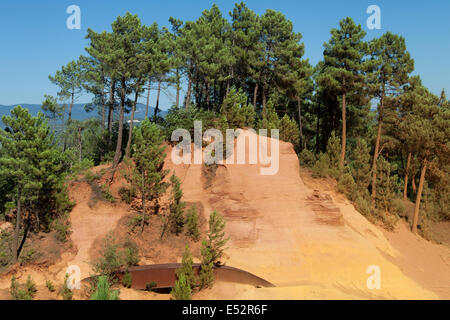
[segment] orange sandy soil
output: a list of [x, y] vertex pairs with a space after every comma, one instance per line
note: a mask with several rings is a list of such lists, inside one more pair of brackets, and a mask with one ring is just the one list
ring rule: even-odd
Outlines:
[[[212, 210], [216, 209], [223, 214], [227, 222], [226, 230], [230, 238], [224, 261], [228, 265], [246, 270], [273, 283], [275, 288], [261, 288], [231, 283], [216, 283], [213, 288], [195, 294], [193, 299], [450, 299], [450, 248], [432, 243], [412, 234], [402, 221], [394, 232], [386, 231], [365, 219], [343, 195], [337, 193], [332, 181], [324, 179], [314, 180], [303, 169], [301, 178], [298, 159], [291, 145], [280, 141], [280, 160], [278, 173], [271, 176], [260, 175], [261, 165], [219, 165], [214, 179], [208, 188], [204, 189], [203, 165], [174, 165], [170, 159], [171, 147], [167, 148], [166, 167], [174, 171], [183, 183], [184, 201], [201, 204], [205, 221]], [[49, 294], [44, 281], [50, 279], [59, 287], [63, 280], [67, 266], [73, 264], [80, 265], [83, 278], [93, 273], [89, 263], [99, 242], [108, 232], [123, 230], [124, 219], [134, 213], [131, 207], [119, 202], [113, 204], [99, 201], [91, 209], [88, 205], [91, 191], [87, 183], [75, 183], [70, 188], [71, 197], [78, 202], [71, 214], [72, 230], [71, 237], [77, 253], [64, 253], [60, 261], [47, 268], [24, 267], [15, 271], [20, 281], [24, 281], [29, 273], [36, 282], [38, 289], [37, 299], [60, 298], [55, 294]], [[167, 262], [167, 243], [161, 245], [156, 241], [148, 245], [158, 254], [148, 253], [140, 259], [142, 263], [154, 263]], [[169, 299], [166, 295], [121, 288], [120, 299]], [[368, 290], [366, 283], [369, 276], [366, 271], [370, 265], [379, 265], [381, 272], [381, 289]], [[0, 298], [7, 300], [11, 274], [0, 277]], [[111, 193], [117, 197], [117, 191], [124, 183], [117, 177], [111, 188]], [[176, 251], [180, 260], [183, 247]], [[80, 293], [74, 298], [85, 298]], [[97, 167], [92, 170], [99, 170], [106, 167]]]

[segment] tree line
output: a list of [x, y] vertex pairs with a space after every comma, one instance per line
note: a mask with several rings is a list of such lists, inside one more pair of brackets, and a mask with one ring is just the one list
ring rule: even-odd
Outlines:
[[[237, 3], [226, 18], [215, 4], [192, 22], [169, 17], [170, 28], [143, 24], [137, 15], [127, 13], [113, 21], [110, 31], [97, 32], [88, 28], [86, 53], [49, 76], [49, 80], [60, 88], [56, 97], [46, 95], [42, 105], [45, 116], [34, 118], [19, 108], [3, 120], [6, 126], [1, 135], [0, 159], [3, 172], [0, 184], [8, 191], [0, 196], [2, 212], [14, 208], [19, 226], [15, 233], [22, 232], [19, 212], [26, 206], [28, 212], [51, 194], [60, 194], [62, 176], [80, 166], [111, 162], [113, 173], [124, 158], [136, 157], [137, 175], [132, 179], [145, 195], [149, 186], [142, 182], [154, 177], [151, 183], [158, 187], [164, 176], [141, 175], [154, 165], [143, 145], [150, 142], [169, 140], [171, 131], [177, 128], [193, 129], [193, 120], [202, 120], [205, 127], [226, 128], [249, 127], [253, 128], [280, 129], [280, 139], [293, 143], [302, 164], [311, 166], [316, 175], [336, 177], [342, 190], [347, 192], [362, 213], [384, 217], [400, 206], [398, 199], [415, 201], [415, 212], [411, 227], [416, 232], [420, 210], [422, 216], [440, 220], [449, 219], [449, 168], [450, 104], [444, 92], [439, 96], [434, 95], [422, 83], [420, 76], [413, 76], [414, 64], [403, 37], [389, 32], [368, 42], [365, 31], [350, 18], [342, 19], [324, 44], [323, 58], [314, 66], [306, 58], [301, 33], [295, 32], [293, 24], [282, 13], [270, 9], [260, 16], [242, 3]], [[85, 121], [72, 120], [72, 109], [76, 100], [87, 92], [93, 96], [93, 101], [85, 106], [86, 112], [96, 112], [99, 116]], [[160, 96], [169, 86], [176, 92], [174, 104], [164, 118], [160, 116]], [[145, 122], [141, 131], [135, 130], [136, 104], [141, 97], [146, 100]], [[31, 157], [35, 153], [52, 153], [54, 161], [35, 163], [39, 157]], [[48, 123], [59, 122], [62, 126], [54, 137]], [[53, 175], [57, 177], [48, 189], [41, 182]], [[154, 113], [149, 115], [150, 99], [155, 99]], [[58, 166], [45, 173], [45, 165]], [[149, 96], [152, 89], [156, 89], [156, 97]], [[130, 115], [130, 122], [124, 122], [126, 113]]]

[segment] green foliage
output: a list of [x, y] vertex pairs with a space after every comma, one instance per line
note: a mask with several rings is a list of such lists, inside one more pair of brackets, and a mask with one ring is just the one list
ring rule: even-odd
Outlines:
[[353, 194], [355, 193], [356, 189], [356, 185], [354, 180], [351, 174], [347, 172], [346, 174], [340, 175], [337, 181], [337, 190], [342, 193], [346, 195], [352, 200]]
[[215, 209], [210, 215], [209, 222], [208, 241], [208, 245], [210, 249], [212, 261], [211, 262], [216, 263], [219, 259], [223, 257], [224, 251], [225, 246], [229, 239], [228, 237], [225, 237], [225, 221], [222, 215], [220, 215]]
[[73, 291], [70, 289], [69, 288], [67, 284], [69, 278], [69, 274], [65, 274], [64, 280], [63, 284], [60, 289], [59, 294], [62, 296], [63, 300], [72, 300], [73, 296]]
[[224, 128], [227, 129], [249, 128], [253, 128], [255, 123], [256, 113], [252, 105], [247, 105], [247, 98], [245, 94], [242, 89], [238, 90], [233, 86], [226, 97], [224, 99], [220, 111], [220, 115], [225, 121]]
[[121, 187], [118, 192], [120, 197], [121, 197], [121, 200], [127, 204], [131, 204], [134, 198], [136, 198], [137, 194], [136, 189], [132, 187]]
[[165, 147], [163, 144], [164, 138], [163, 134], [156, 124], [152, 123], [147, 119], [142, 122], [141, 126], [134, 131], [133, 157], [133, 161], [129, 160], [126, 161], [128, 172], [125, 177], [132, 187], [139, 191], [142, 205], [142, 212], [141, 229], [143, 231], [146, 212], [146, 201], [153, 202], [155, 206], [156, 214], [159, 209], [159, 199], [166, 190], [168, 185], [163, 181], [169, 170], [164, 169], [164, 162], [166, 154], [164, 153]]
[[46, 286], [47, 288], [50, 292], [54, 292], [56, 290], [54, 285], [52, 281], [51, 280], [47, 280], [46, 282]]
[[32, 300], [37, 292], [35, 283], [34, 282], [30, 276], [28, 276], [25, 284], [20, 284], [17, 280], [15, 276], [14, 275], [11, 279], [10, 289], [10, 293], [13, 300]]
[[279, 123], [280, 137], [279, 135], [280, 140], [287, 142], [289, 142], [293, 144], [294, 148], [298, 147], [300, 142], [299, 129], [297, 123], [286, 114], [281, 118], [281, 119]]
[[191, 293], [191, 288], [189, 284], [186, 279], [185, 274], [181, 273], [175, 283], [175, 285], [171, 291], [171, 293], [172, 299], [177, 300], [191, 300], [192, 292]]
[[187, 214], [186, 221], [186, 235], [195, 241], [198, 241], [200, 237], [199, 224], [199, 219], [197, 209], [195, 205], [190, 208], [190, 209]]
[[126, 271], [123, 276], [122, 279], [122, 285], [127, 288], [131, 288], [132, 284], [132, 276], [130, 272]]
[[126, 268], [135, 265], [139, 262], [138, 249], [137, 245], [130, 239], [126, 239], [123, 243], [118, 243], [114, 238], [112, 234], [109, 234], [104, 238], [100, 252], [100, 256], [92, 263], [94, 272], [95, 272], [101, 275], [105, 275], [113, 277], [114, 273], [118, 271], [122, 268]]
[[186, 244], [184, 254], [183, 252], [182, 264], [181, 268], [177, 270], [176, 275], [177, 273], [177, 278], [180, 279], [182, 275], [183, 276], [184, 276], [186, 284], [191, 289], [195, 287], [196, 287], [196, 279], [193, 268], [193, 261], [189, 246], [190, 245]]
[[178, 236], [183, 230], [185, 221], [184, 214], [184, 210], [186, 205], [184, 201], [181, 200], [183, 195], [181, 188], [181, 182], [176, 175], [171, 175], [170, 181], [172, 189], [172, 193], [171, 202], [169, 208], [169, 214], [168, 219], [170, 226], [170, 231]]
[[65, 243], [68, 239], [71, 233], [71, 225], [68, 214], [64, 214], [53, 221], [52, 226], [52, 228], [55, 232], [55, 236], [57, 240], [63, 243]]
[[[54, 137], [42, 113], [39, 113], [37, 117], [32, 117], [27, 110], [17, 105], [11, 112], [11, 116], [5, 116], [1, 119], [7, 128], [0, 130], [0, 142], [2, 149], [0, 156], [0, 175], [10, 181], [14, 187], [7, 196], [10, 200], [11, 206], [21, 210], [15, 210], [20, 232], [23, 211], [29, 212], [30, 217], [40, 221], [39, 228], [47, 229], [53, 218], [70, 210], [73, 204], [69, 201], [63, 178], [66, 169], [64, 165], [64, 155], [56, 146]], [[13, 256], [16, 260], [20, 252], [17, 250]], [[18, 235], [16, 232], [14, 242], [19, 243]]]
[[101, 186], [101, 190], [103, 198], [107, 201], [111, 203], [115, 203], [117, 201], [111, 193], [108, 186], [106, 184], [102, 184]]
[[157, 283], [153, 281], [146, 283], [146, 290], [149, 291], [154, 291], [155, 287], [156, 289]]
[[315, 178], [320, 177], [324, 178], [329, 176], [332, 177], [337, 178], [341, 171], [339, 164], [341, 143], [339, 137], [335, 136], [333, 131], [327, 145], [327, 152], [319, 155], [318, 159], [312, 168], [312, 176]]
[[366, 141], [362, 139], [358, 138], [357, 143], [355, 148], [352, 152], [350, 156], [351, 163], [350, 165], [352, 174], [355, 182], [357, 186], [358, 190], [364, 190], [368, 188], [370, 182], [371, 174], [370, 153], [370, 149], [367, 145]]
[[208, 288], [212, 286], [214, 281], [214, 270], [213, 266], [214, 256], [212, 251], [207, 241], [203, 239], [201, 250], [201, 262], [199, 275], [198, 280], [200, 289]]
[[91, 296], [91, 300], [119, 300], [119, 291], [117, 290], [111, 290], [110, 287], [109, 281], [107, 276], [100, 276], [98, 279], [97, 288], [93, 295]]
[[306, 167], [311, 167], [315, 164], [316, 160], [314, 153], [307, 149], [303, 149], [301, 153], [299, 155], [300, 164]]

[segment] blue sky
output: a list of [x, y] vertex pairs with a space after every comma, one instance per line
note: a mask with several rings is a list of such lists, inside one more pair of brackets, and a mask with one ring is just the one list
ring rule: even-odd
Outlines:
[[[168, 25], [168, 18], [172, 16], [184, 20], [194, 20], [207, 8], [216, 3], [226, 17], [236, 1], [176, 0], [157, 1], [151, 0], [43, 0], [37, 1], [1, 0], [0, 7], [0, 104], [6, 105], [18, 103], [40, 103], [43, 99], [44, 94], [56, 94], [57, 88], [49, 82], [48, 75], [52, 74], [64, 64], [84, 53], [87, 42], [84, 38], [88, 27], [97, 31], [110, 30], [111, 23], [118, 15], [122, 15], [127, 11], [138, 14], [145, 25], [155, 21], [162, 25]], [[337, 26], [340, 19], [349, 16], [362, 25], [367, 32], [367, 39], [378, 36], [388, 30], [406, 37], [407, 46], [415, 61], [416, 70], [414, 74], [420, 74], [424, 83], [432, 92], [439, 94], [443, 87], [450, 96], [450, 1], [446, 0], [409, 1], [355, 0], [336, 1], [332, 0], [247, 0], [247, 5], [259, 15], [269, 8], [281, 11], [293, 22], [295, 31], [302, 33], [305, 46], [305, 55], [314, 64], [322, 59], [323, 43], [330, 38], [329, 30]], [[368, 30], [366, 24], [367, 17], [366, 8], [373, 3], [381, 8], [381, 30]], [[66, 26], [67, 13], [66, 8], [73, 3], [81, 8], [81, 30], [69, 30]], [[162, 98], [162, 106], [165, 110], [175, 98], [173, 92], [169, 89]], [[87, 102], [91, 98], [86, 95], [79, 98], [79, 102]]]

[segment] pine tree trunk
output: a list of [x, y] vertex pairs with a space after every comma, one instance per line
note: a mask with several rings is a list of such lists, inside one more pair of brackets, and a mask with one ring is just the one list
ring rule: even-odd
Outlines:
[[413, 233], [417, 233], [417, 227], [419, 216], [419, 212], [421, 199], [423, 188], [427, 166], [427, 160], [424, 160], [421, 172], [419, 187], [416, 199], [414, 214], [412, 226], [412, 231]]
[[380, 107], [379, 112], [379, 117], [377, 134], [375, 148], [373, 160], [372, 171], [372, 191], [371, 195], [372, 199], [372, 203], [373, 207], [375, 205], [376, 193], [377, 168], [377, 162], [379, 154], [379, 152], [381, 137], [382, 127], [383, 117], [382, 112], [383, 114], [384, 100], [384, 94], [382, 94]]
[[146, 104], [145, 119], [148, 119], [149, 103], [150, 96], [151, 84], [151, 78], [149, 77], [148, 81], [147, 98]]
[[255, 85], [253, 97], [253, 107], [256, 109], [257, 100], [258, 88], [259, 87], [257, 82]]
[[72, 89], [71, 96], [71, 102], [69, 107], [68, 118], [68, 119], [69, 124], [72, 118], [72, 110], [74, 103], [74, 89]]
[[142, 234], [144, 230], [145, 218], [145, 193], [144, 176], [144, 170], [142, 173], [142, 181], [141, 192], [142, 210], [142, 215], [141, 228], [141, 232]]
[[180, 107], [179, 106], [180, 90], [180, 78], [179, 71], [177, 68], [176, 73], [176, 77], [177, 81], [176, 83], [177, 87], [176, 92], [176, 108]]
[[105, 128], [106, 114], [104, 96], [104, 92], [102, 88], [101, 99], [101, 107], [102, 121], [102, 125], [103, 131]]
[[82, 137], [81, 133], [82, 129], [79, 125], [78, 130], [78, 135], [79, 151], [79, 159], [80, 163], [82, 159]]
[[319, 151], [319, 137], [320, 119], [320, 113], [321, 101], [319, 100], [318, 104], [317, 115], [317, 119], [316, 136], [316, 151], [315, 149], [316, 155]]
[[413, 190], [413, 194], [416, 195], [417, 193], [417, 189], [415, 179], [415, 174], [412, 178], [412, 182], [411, 180]]
[[155, 108], [154, 113], [154, 115], [155, 119], [159, 111], [159, 103], [160, 97], [161, 85], [161, 81], [158, 81], [157, 95]]
[[21, 200], [22, 192], [21, 187], [18, 188], [17, 201], [17, 215], [15, 229], [13, 241], [13, 264], [17, 263], [18, 259], [18, 245], [20, 229], [21, 219]]
[[126, 148], [125, 157], [129, 158], [130, 156], [130, 150], [131, 146], [133, 129], [134, 123], [134, 117], [137, 104], [137, 102], [139, 95], [140, 86], [138, 85], [136, 86], [135, 97], [132, 108], [130, 120], [129, 131], [128, 139]]
[[407, 165], [406, 167], [404, 180], [404, 184], [403, 199], [404, 200], [406, 201], [407, 199], [407, 194], [408, 178], [409, 180], [408, 174], [410, 166], [411, 158], [411, 151], [408, 155]]
[[192, 80], [191, 76], [189, 76], [188, 85], [188, 90], [187, 90], [185, 107], [187, 109], [189, 109], [191, 101], [191, 96], [192, 84]]
[[346, 94], [343, 94], [342, 99], [342, 136], [341, 143], [342, 141], [341, 149], [340, 168], [343, 168], [345, 160], [346, 148]]
[[114, 113], [114, 105], [115, 85], [115, 81], [111, 79], [110, 92], [109, 110], [108, 117], [108, 122], [109, 140], [109, 144], [111, 144], [112, 140], [113, 123]]
[[126, 83], [125, 79], [122, 79], [121, 98], [120, 113], [119, 120], [118, 133], [118, 137], [115, 152], [112, 169], [116, 169], [119, 163], [121, 155], [121, 151], [123, 134], [123, 129], [124, 113], [126, 97]]
[[300, 141], [300, 145], [302, 148], [303, 136], [302, 124], [301, 113], [301, 98], [299, 97], [297, 97], [298, 109], [299, 125]]
[[266, 107], [266, 90], [265, 86], [263, 86], [262, 99], [263, 109], [265, 113]]

